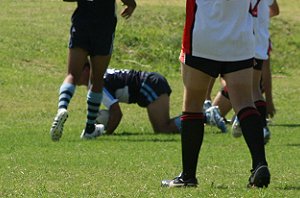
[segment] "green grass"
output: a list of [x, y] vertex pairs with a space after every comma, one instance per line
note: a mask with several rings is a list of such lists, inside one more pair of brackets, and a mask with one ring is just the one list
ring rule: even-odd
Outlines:
[[[79, 137], [85, 121], [85, 96], [86, 90], [82, 87], [78, 88], [70, 106], [70, 116], [65, 125], [64, 135], [59, 143], [50, 141], [49, 130], [56, 111], [58, 89], [65, 75], [68, 35], [71, 14], [76, 4], [50, 0], [2, 0], [0, 8], [0, 162], [0, 197], [271, 197], [300, 197], [300, 121], [299, 87], [300, 43], [300, 19], [298, 15], [300, 6], [299, 0], [279, 1], [282, 10], [281, 15], [272, 20], [271, 30], [274, 49], [272, 59], [274, 98], [277, 110], [277, 114], [271, 127], [272, 138], [266, 149], [272, 177], [272, 182], [268, 189], [256, 190], [245, 188], [249, 176], [250, 156], [243, 138], [233, 139], [230, 133], [221, 135], [216, 128], [207, 127], [199, 161], [197, 177], [200, 183], [199, 188], [177, 189], [160, 188], [160, 180], [174, 177], [181, 169], [180, 135], [155, 135], [148, 121], [146, 111], [134, 105], [121, 105], [125, 115], [115, 136], [101, 137], [94, 141], [81, 141]], [[129, 68], [160, 72], [167, 77], [173, 89], [171, 100], [171, 115], [180, 114], [182, 101], [182, 87], [178, 61], [184, 17], [184, 1], [176, 1], [166, 0], [162, 6], [160, 1], [151, 1], [141, 0], [133, 17], [128, 22], [120, 17], [116, 33], [115, 48], [111, 65], [117, 68]], [[219, 88], [216, 84], [214, 94]]]

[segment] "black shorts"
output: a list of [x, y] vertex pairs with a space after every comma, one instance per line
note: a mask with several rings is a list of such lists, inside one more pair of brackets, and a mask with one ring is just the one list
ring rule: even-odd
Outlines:
[[112, 54], [114, 37], [115, 28], [115, 24], [109, 25], [109, 27], [99, 26], [101, 25], [89, 24], [85, 24], [81, 23], [75, 24], [73, 23], [70, 29], [70, 33], [69, 48], [73, 48], [78, 47], [88, 51], [89, 55], [93, 56], [99, 55], [104, 56]]
[[170, 95], [172, 91], [169, 85], [167, 80], [161, 75], [157, 73], [153, 72], [146, 74], [145, 79], [141, 86], [140, 93], [138, 98], [137, 103], [140, 107], [146, 107], [153, 102], [160, 96], [164, 94]]
[[209, 59], [198, 57], [193, 56], [186, 54], [185, 56], [185, 60], [184, 64], [185, 64], [196, 69], [201, 71], [215, 78], [217, 78], [220, 74], [222, 77], [222, 75], [244, 69], [253, 67], [254, 63], [253, 58], [248, 59], [239, 61], [217, 61]]
[[256, 59], [255, 57], [255, 62], [253, 68], [256, 70], [260, 70], [261, 72], [263, 64], [263, 60], [259, 59]]

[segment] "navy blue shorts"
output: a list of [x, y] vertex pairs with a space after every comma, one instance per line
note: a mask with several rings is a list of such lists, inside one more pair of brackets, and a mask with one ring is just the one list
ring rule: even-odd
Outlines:
[[141, 107], [146, 107], [153, 102], [160, 96], [164, 94], [170, 95], [172, 91], [167, 80], [161, 75], [157, 73], [153, 72], [151, 72], [146, 75], [144, 80], [141, 86], [140, 93], [140, 97], [138, 97], [137, 104]]
[[222, 75], [244, 69], [253, 67], [254, 63], [254, 59], [252, 58], [244, 60], [238, 61], [216, 61], [214, 60], [197, 57], [186, 54], [185, 57], [185, 64], [196, 69], [201, 71], [211, 76], [212, 77], [217, 78], [220, 74], [222, 77]]
[[73, 23], [70, 29], [70, 33], [69, 48], [74, 48], [78, 47], [88, 51], [89, 55], [93, 56], [99, 55], [104, 56], [112, 54], [114, 37], [115, 28], [115, 24], [109, 27], [104, 27], [99, 25], [91, 24], [75, 24]]

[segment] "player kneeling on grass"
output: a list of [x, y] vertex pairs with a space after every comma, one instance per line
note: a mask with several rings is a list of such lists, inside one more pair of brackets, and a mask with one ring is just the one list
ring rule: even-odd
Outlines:
[[[103, 103], [109, 112], [101, 110], [96, 120], [100, 124], [105, 124], [106, 134], [112, 134], [118, 126], [122, 118], [122, 112], [119, 103], [136, 104], [143, 108], [147, 108], [148, 116], [155, 133], [179, 133], [180, 131], [181, 122], [179, 116], [171, 118], [169, 113], [170, 105], [170, 99], [171, 89], [166, 79], [160, 74], [154, 72], [150, 72], [130, 70], [124, 70], [108, 69], [104, 76]], [[217, 111], [206, 110], [205, 115], [208, 125], [216, 126], [221, 129], [222, 132], [226, 132], [225, 124], [220, 115]], [[89, 80], [90, 68], [88, 63], [86, 63], [80, 81], [78, 85], [89, 85]]]
[[[166, 79], [158, 73], [132, 70], [124, 70], [108, 69], [104, 76], [104, 81], [103, 98], [102, 102], [109, 111], [109, 117], [106, 129], [106, 134], [112, 134], [118, 126], [122, 118], [122, 112], [119, 103], [136, 104], [143, 108], [147, 108], [148, 117], [155, 133], [179, 133], [180, 120], [179, 116], [174, 118], [170, 118], [169, 109], [170, 111], [170, 95], [172, 91]], [[90, 68], [88, 62], [84, 68], [81, 78], [78, 85], [89, 85]]]

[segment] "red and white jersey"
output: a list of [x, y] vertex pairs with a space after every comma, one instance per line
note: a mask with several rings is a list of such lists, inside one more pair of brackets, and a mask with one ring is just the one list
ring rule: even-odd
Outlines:
[[[258, 4], [257, 4], [257, 0], [251, 0], [252, 9], [257, 9], [256, 10], [255, 14], [256, 13], [253, 17], [254, 24], [255, 44], [255, 58], [259, 59], [264, 60], [268, 59], [269, 39], [270, 35], [269, 34], [269, 21], [270, 23], [269, 8], [270, 0], [260, 0]], [[255, 8], [253, 7], [256, 5], [258, 6]]]
[[253, 23], [251, 14], [249, 12], [250, 0], [186, 0], [186, 19], [183, 36], [182, 47], [182, 52], [194, 56], [219, 61], [236, 61], [248, 59], [254, 57], [254, 46]]

